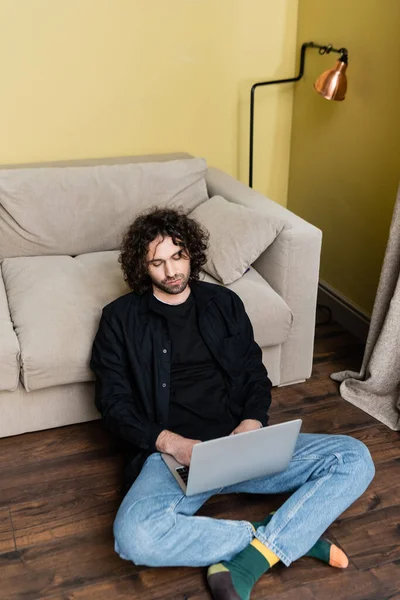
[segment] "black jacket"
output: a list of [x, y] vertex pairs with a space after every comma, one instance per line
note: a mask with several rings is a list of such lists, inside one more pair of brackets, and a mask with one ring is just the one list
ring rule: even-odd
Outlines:
[[[117, 299], [104, 307], [92, 351], [90, 366], [96, 376], [95, 401], [107, 428], [121, 440], [127, 453], [128, 463], [125, 475], [126, 486], [130, 486], [139, 472], [148, 455], [156, 451], [155, 442], [160, 432], [167, 427], [169, 398], [171, 346], [166, 320], [157, 310], [157, 302], [150, 290], [141, 296], [131, 292]], [[190, 285], [196, 304], [200, 331], [206, 344], [225, 374], [233, 413], [237, 415], [237, 423], [246, 418], [258, 419], [265, 426], [268, 421], [267, 413], [271, 400], [271, 383], [263, 363], [261, 350], [254, 340], [252, 327], [241, 300], [235, 293], [219, 285], [193, 281]]]

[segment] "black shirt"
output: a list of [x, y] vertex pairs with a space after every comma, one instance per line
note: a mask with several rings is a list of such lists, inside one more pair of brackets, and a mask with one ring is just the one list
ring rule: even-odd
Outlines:
[[[149, 290], [140, 296], [132, 292], [120, 297], [104, 307], [93, 345], [90, 365], [96, 377], [95, 390], [95, 402], [107, 428], [123, 443], [127, 464], [125, 475], [126, 489], [132, 484], [149, 454], [156, 451], [155, 442], [160, 432], [167, 427], [169, 415], [171, 364], [171, 343], [166, 319], [159, 311], [160, 304]], [[238, 421], [249, 418], [257, 419], [265, 426], [268, 421], [267, 413], [271, 400], [271, 384], [262, 361], [262, 352], [254, 340], [252, 327], [241, 300], [234, 292], [220, 285], [194, 281], [189, 285], [195, 302], [199, 328], [202, 337], [224, 375], [229, 394], [230, 411]]]
[[197, 316], [196, 304], [191, 293], [184, 303], [177, 305], [170, 305], [159, 301], [158, 310], [166, 318], [171, 341], [172, 358], [171, 369], [169, 410], [168, 414], [167, 429], [188, 438], [204, 440], [215, 438], [230, 434], [239, 422], [229, 411], [229, 395], [224, 374], [205, 343], [200, 333]]

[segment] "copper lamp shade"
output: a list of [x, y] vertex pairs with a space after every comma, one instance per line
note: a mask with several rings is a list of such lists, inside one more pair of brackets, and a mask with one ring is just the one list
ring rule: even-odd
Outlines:
[[347, 80], [346, 75], [347, 63], [341, 60], [338, 60], [334, 68], [324, 72], [317, 80], [314, 85], [315, 90], [325, 98], [329, 100], [333, 100], [340, 101], [344, 100], [347, 88]]

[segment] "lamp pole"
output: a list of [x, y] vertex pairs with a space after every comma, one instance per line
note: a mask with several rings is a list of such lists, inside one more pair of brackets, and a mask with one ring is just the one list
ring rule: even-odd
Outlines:
[[299, 72], [297, 76], [292, 78], [283, 79], [260, 82], [258, 82], [252, 85], [250, 97], [250, 140], [249, 163], [249, 187], [253, 188], [253, 158], [254, 136], [254, 103], [255, 91], [257, 87], [269, 85], [286, 83], [299, 81], [302, 77], [304, 73], [305, 57], [307, 48], [315, 48], [319, 50], [319, 55], [328, 54], [331, 52], [341, 53], [345, 63], [347, 60], [347, 52], [346, 48], [336, 49], [329, 45], [322, 46], [311, 42], [307, 42], [302, 44], [301, 48]]

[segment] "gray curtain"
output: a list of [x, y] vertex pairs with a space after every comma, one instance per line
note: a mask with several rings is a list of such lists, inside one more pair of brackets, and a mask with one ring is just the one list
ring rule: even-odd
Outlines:
[[342, 397], [363, 410], [394, 430], [400, 430], [400, 187], [399, 187], [390, 230], [389, 238], [372, 315], [363, 361], [360, 373], [345, 371], [332, 374], [331, 379], [341, 382], [340, 391]]

